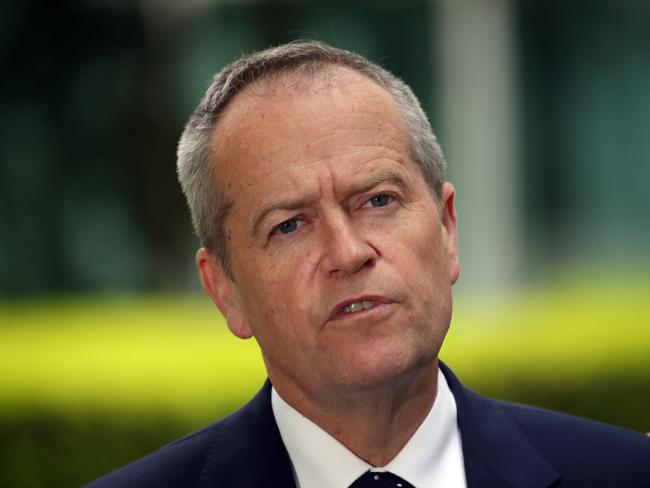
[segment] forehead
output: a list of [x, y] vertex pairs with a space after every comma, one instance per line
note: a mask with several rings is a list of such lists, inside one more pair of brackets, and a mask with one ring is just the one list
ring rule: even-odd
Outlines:
[[329, 146], [330, 152], [336, 152], [337, 146], [332, 139], [336, 131], [352, 130], [362, 138], [372, 139], [373, 135], [380, 140], [390, 132], [390, 137], [405, 142], [406, 138], [401, 115], [393, 98], [381, 87], [365, 76], [345, 68], [333, 67], [326, 72], [309, 75], [297, 73], [288, 73], [257, 81], [238, 94], [226, 108], [213, 134], [212, 146], [219, 178], [231, 169], [268, 159], [289, 148], [296, 149], [305, 141], [305, 149], [311, 149], [315, 152]]
[[[349, 108], [363, 108], [367, 109], [373, 107], [377, 110], [384, 109], [388, 106], [397, 109], [396, 104], [387, 91], [367, 76], [346, 67], [331, 65], [322, 67], [310, 72], [291, 71], [272, 74], [257, 80], [246, 87], [243, 91], [236, 95], [226, 108], [222, 116], [222, 120], [232, 118], [234, 113], [240, 114], [248, 109], [266, 107], [287, 108], [287, 102], [291, 108], [295, 104], [302, 105], [305, 100], [328, 99], [330, 102], [340, 97]], [[343, 108], [338, 104], [334, 108]]]
[[372, 80], [350, 70], [337, 68], [335, 72], [315, 78], [276, 78], [250, 86], [236, 97], [226, 109], [213, 135], [213, 161], [218, 189], [232, 205], [227, 220], [231, 225], [247, 229], [263, 207], [282, 200], [308, 201], [328, 188], [340, 197], [361, 180], [374, 178], [390, 169], [394, 174], [399, 173], [406, 179], [421, 173], [416, 165], [407, 161], [407, 140], [401, 115], [393, 98]]

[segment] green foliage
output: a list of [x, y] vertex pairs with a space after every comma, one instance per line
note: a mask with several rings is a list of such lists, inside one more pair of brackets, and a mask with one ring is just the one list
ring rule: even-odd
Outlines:
[[99, 411], [90, 412], [74, 415], [63, 415], [46, 411], [29, 411], [16, 418], [0, 418], [0, 437], [2, 441], [2, 449], [0, 457], [0, 486], [27, 488], [58, 487], [73, 487], [78, 486], [133, 460], [183, 435], [195, 426], [171, 416], [151, 414], [133, 416], [125, 413], [119, 416]]
[[[263, 382], [265, 374], [256, 343], [235, 339], [208, 300], [201, 297], [168, 297], [68, 298], [0, 304], [0, 486], [76, 486], [144, 454], [230, 412], [249, 398]], [[637, 430], [650, 431], [650, 325], [649, 284], [642, 281], [620, 286], [566, 285], [558, 289], [532, 290], [505, 298], [488, 300], [465, 297], [456, 301], [453, 324], [441, 355], [465, 384], [481, 392], [509, 400], [529, 403], [609, 422]]]

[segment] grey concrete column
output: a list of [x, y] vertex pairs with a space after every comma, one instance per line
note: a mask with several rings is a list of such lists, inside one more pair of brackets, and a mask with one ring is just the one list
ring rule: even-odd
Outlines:
[[517, 94], [513, 37], [512, 1], [507, 0], [438, 0], [433, 24], [440, 61], [435, 72], [440, 79], [443, 120], [442, 143], [449, 165], [448, 177], [456, 185], [462, 271], [458, 287], [462, 290], [484, 293], [506, 291], [522, 277], [521, 211], [517, 146]]

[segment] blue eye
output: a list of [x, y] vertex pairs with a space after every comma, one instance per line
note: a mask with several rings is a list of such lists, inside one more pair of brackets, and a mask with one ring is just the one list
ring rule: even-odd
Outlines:
[[392, 201], [392, 197], [387, 194], [379, 194], [372, 197], [368, 200], [367, 205], [374, 207], [382, 207], [388, 205]]
[[276, 231], [281, 233], [284, 234], [288, 234], [294, 232], [297, 228], [298, 227], [298, 223], [297, 219], [293, 218], [285, 221], [280, 224], [276, 227]]

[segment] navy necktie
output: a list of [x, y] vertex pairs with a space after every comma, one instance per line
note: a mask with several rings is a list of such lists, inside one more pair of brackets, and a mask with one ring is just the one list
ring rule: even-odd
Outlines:
[[351, 484], [349, 488], [414, 488], [412, 485], [401, 478], [389, 472], [376, 472], [368, 471]]

